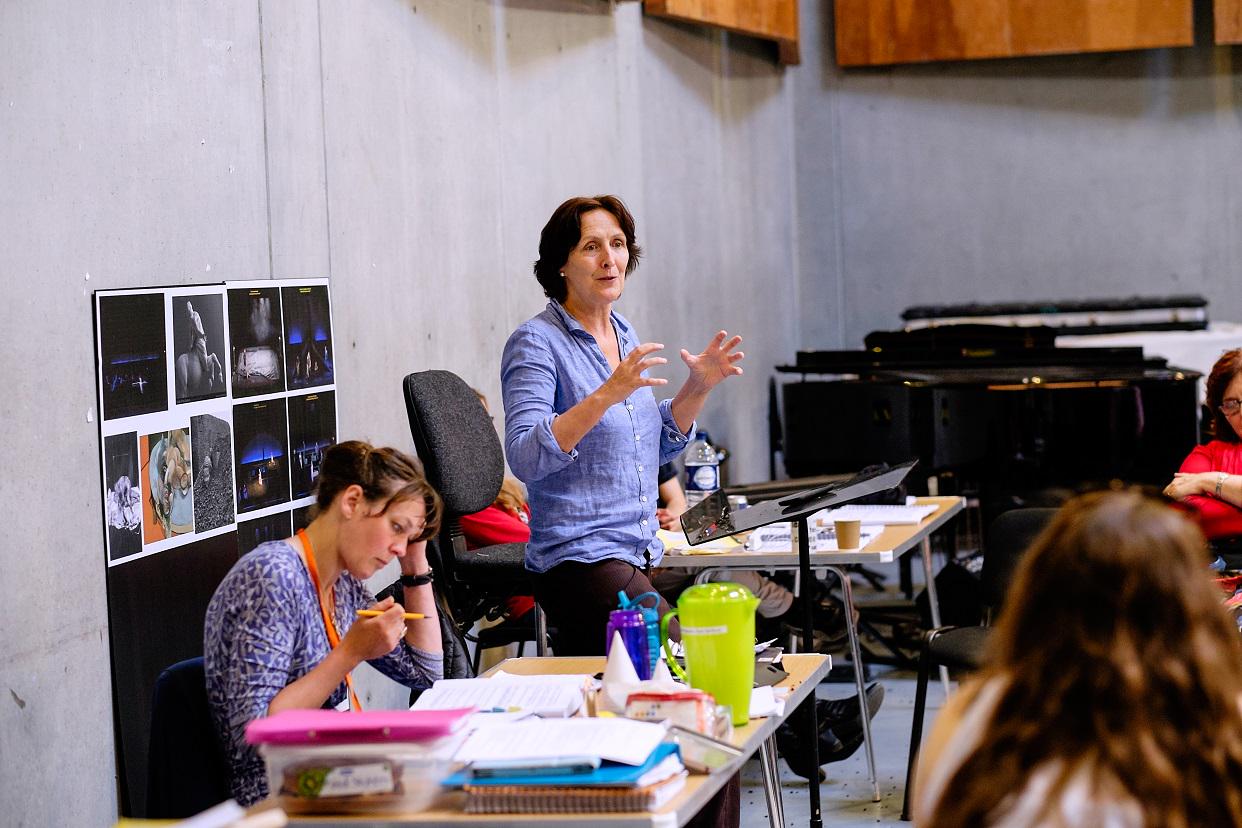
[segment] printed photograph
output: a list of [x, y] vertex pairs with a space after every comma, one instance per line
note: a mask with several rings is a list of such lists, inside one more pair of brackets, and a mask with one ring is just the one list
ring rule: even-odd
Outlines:
[[141, 487], [139, 482], [138, 441], [136, 431], [106, 437], [104, 443], [105, 501], [109, 560], [115, 561], [142, 552], [142, 508]]
[[99, 311], [101, 378], [104, 421], [168, 410], [164, 300], [164, 293], [152, 293], [120, 296], [100, 296], [98, 305]]
[[283, 359], [280, 300], [280, 288], [236, 288], [228, 291], [229, 332], [233, 397], [239, 398], [283, 391], [285, 387], [282, 365]]
[[284, 511], [267, 516], [246, 521], [238, 524], [237, 533], [238, 555], [244, 555], [253, 550], [262, 543], [287, 539], [293, 534], [290, 523], [291, 517], [289, 511]]
[[336, 442], [336, 417], [334, 392], [329, 391], [288, 398], [290, 461], [293, 500], [312, 494], [324, 452]]
[[139, 456], [144, 464], [142, 475], [144, 485], [143, 512], [143, 529], [144, 545], [194, 531], [191, 446], [187, 429], [176, 429], [143, 436], [140, 440]]
[[237, 515], [289, 501], [290, 497], [287, 439], [286, 407], [284, 398], [269, 401], [235, 405], [233, 414], [237, 507]]
[[230, 443], [230, 426], [224, 418], [210, 415], [193, 416], [190, 421], [193, 467], [193, 486], [194, 520], [196, 531], [200, 533], [234, 523], [233, 467]]
[[284, 315], [285, 347], [285, 365], [289, 390], [332, 384], [334, 380], [333, 361], [328, 289], [326, 285], [282, 287], [282, 303]]
[[179, 404], [225, 396], [227, 388], [226, 375], [220, 356], [227, 354], [223, 312], [223, 297], [219, 294], [169, 297], [169, 309], [173, 323], [173, 335], [175, 400]]

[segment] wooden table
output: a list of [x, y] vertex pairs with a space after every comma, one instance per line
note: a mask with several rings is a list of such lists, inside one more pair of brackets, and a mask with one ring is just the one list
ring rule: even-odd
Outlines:
[[[681, 828], [737, 772], [746, 760], [757, 753], [762, 753], [765, 789], [768, 795], [769, 817], [773, 826], [784, 825], [779, 782], [775, 775], [774, 731], [804, 698], [812, 694], [831, 667], [830, 656], [818, 654], [788, 654], [783, 657], [783, 667], [790, 674], [776, 686], [790, 688], [783, 715], [750, 720], [746, 725], [735, 728], [730, 740], [742, 752], [722, 768], [708, 775], [690, 774], [683, 790], [660, 811], [604, 814], [468, 814], [464, 812], [465, 793], [457, 792], [447, 795], [432, 809], [416, 813], [367, 816], [290, 816], [290, 825], [340, 825], [355, 828], [360, 826], [433, 825], [479, 825], [520, 828], [562, 828], [569, 825], [586, 825], [592, 828]], [[533, 657], [508, 659], [492, 669], [521, 675], [594, 674], [604, 670], [604, 657], [565, 658]], [[272, 806], [266, 804], [255, 807], [255, 812]]]

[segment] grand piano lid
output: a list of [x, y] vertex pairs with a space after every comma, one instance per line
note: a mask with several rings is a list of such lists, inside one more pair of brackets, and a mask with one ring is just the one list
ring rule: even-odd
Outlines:
[[795, 364], [776, 366], [780, 373], [855, 374], [868, 379], [937, 384], [1020, 384], [1024, 377], [1043, 376], [1052, 381], [1138, 381], [1146, 379], [1176, 380], [1197, 378], [1198, 374], [1169, 367], [1163, 358], [1145, 356], [1142, 347], [1060, 348], [1055, 345], [1056, 330], [1048, 328], [1018, 328], [984, 325], [955, 325], [911, 331], [874, 331], [866, 337], [864, 350], [821, 351], [798, 351]]
[[899, 486], [918, 461], [912, 460], [889, 468], [877, 470], [740, 509], [734, 509], [721, 489], [713, 493], [681, 515], [681, 525], [690, 545], [695, 546], [720, 537], [732, 535], [780, 521], [791, 521], [826, 508], [838, 506]]

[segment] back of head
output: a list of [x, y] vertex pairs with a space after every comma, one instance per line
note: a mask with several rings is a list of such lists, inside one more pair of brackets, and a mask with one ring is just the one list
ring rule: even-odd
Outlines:
[[1212, 647], [1237, 647], [1237, 634], [1230, 627], [1206, 567], [1205, 543], [1196, 526], [1164, 502], [1131, 490], [1097, 492], [1070, 500], [1035, 541], [1016, 574], [1007, 609], [997, 625], [995, 666], [1009, 673], [1036, 662], [1074, 655], [1074, 662], [1091, 659], [1094, 671], [1112, 666], [1129, 671], [1144, 666], [1151, 671], [1180, 654], [1192, 661], [1210, 655], [1192, 648], [1202, 642], [1187, 635], [1223, 638]]
[[423, 500], [427, 520], [419, 539], [431, 538], [438, 531], [442, 512], [440, 497], [426, 479], [417, 460], [393, 448], [378, 448], [362, 441], [346, 441], [332, 446], [325, 452], [315, 487], [316, 512], [326, 510], [338, 496], [352, 485], [359, 485], [366, 500], [380, 507], [381, 514], [393, 503], [410, 500]]
[[1242, 824], [1242, 798], [1232, 787], [1242, 769], [1242, 646], [1207, 570], [1203, 538], [1192, 523], [1164, 502], [1131, 490], [1091, 493], [1068, 502], [1034, 543], [1020, 566], [992, 640], [986, 679], [1002, 682], [1004, 689], [976, 750], [947, 784], [933, 824], [985, 824], [1009, 807], [1037, 769], [1050, 769], [1056, 776], [1049, 807], [1072, 773], [1085, 767], [1102, 790], [1140, 805], [1149, 825]]

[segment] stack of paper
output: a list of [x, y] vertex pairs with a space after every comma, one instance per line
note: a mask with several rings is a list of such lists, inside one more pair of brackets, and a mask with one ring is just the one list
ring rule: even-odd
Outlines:
[[[621, 719], [574, 718], [561, 721], [520, 722], [473, 732], [454, 758], [469, 763], [466, 769], [444, 781], [445, 786], [463, 787], [467, 793], [466, 811], [472, 813], [567, 813], [654, 810], [662, 806], [683, 787], [686, 773], [675, 744], [662, 742], [667, 733], [662, 725]], [[565, 756], [581, 757], [582, 761], [566, 767]], [[475, 773], [474, 767], [487, 767], [487, 774]]]
[[589, 676], [567, 675], [519, 676], [508, 673], [487, 678], [461, 679], [441, 679], [421, 694], [411, 709], [416, 710], [433, 710], [472, 707], [483, 711], [522, 712], [540, 716], [561, 717], [571, 716], [583, 705]]
[[834, 520], [859, 520], [864, 524], [901, 525], [916, 525], [938, 509], [936, 505], [849, 504], [830, 510], [823, 510], [813, 516], [812, 521], [822, 521], [822, 525], [831, 525]]
[[743, 547], [743, 542], [737, 538], [729, 536], [717, 538], [696, 546], [690, 546], [684, 534], [662, 529], [657, 531], [657, 535], [663, 543], [666, 553], [672, 555], [698, 555], [742, 551]]
[[[747, 550], [759, 552], [790, 552], [796, 549], [796, 534], [791, 523], [785, 522], [777, 522], [752, 530], [746, 545]], [[811, 551], [817, 553], [839, 551], [835, 536], [835, 526], [830, 522], [825, 526], [811, 526]], [[883, 531], [883, 525], [865, 524], [860, 527], [860, 548], [864, 548]]]

